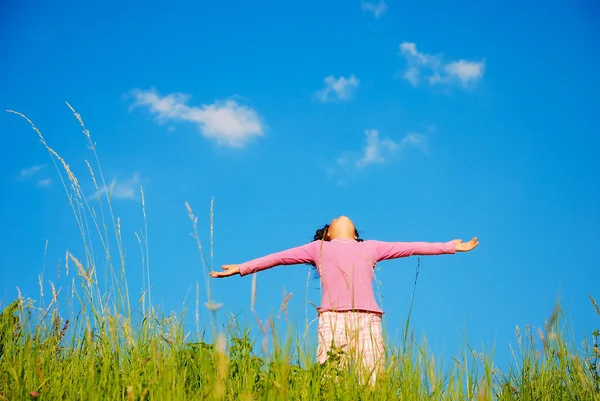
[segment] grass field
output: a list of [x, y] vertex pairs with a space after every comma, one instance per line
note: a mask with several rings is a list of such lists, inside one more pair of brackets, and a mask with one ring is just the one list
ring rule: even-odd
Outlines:
[[[58, 399], [65, 400], [191, 400], [195, 399], [276, 400], [286, 399], [385, 400], [600, 400], [600, 333], [597, 329], [584, 344], [576, 344], [569, 336], [570, 331], [558, 305], [548, 318], [544, 329], [525, 328], [516, 334], [512, 365], [507, 372], [497, 371], [491, 359], [466, 347], [460, 357], [442, 361], [430, 353], [425, 340], [419, 342], [407, 337], [398, 348], [388, 349], [385, 371], [373, 386], [361, 383], [354, 372], [338, 365], [339, 355], [331, 355], [329, 362], [322, 366], [317, 364], [311, 347], [299, 335], [283, 336], [278, 333], [273, 319], [260, 328], [273, 336], [273, 345], [264, 353], [255, 345], [264, 339], [250, 337], [250, 330], [231, 324], [226, 332], [219, 332], [212, 322], [210, 336], [192, 339], [184, 333], [185, 316], [163, 316], [154, 311], [149, 290], [140, 300], [131, 300], [127, 284], [120, 221], [113, 212], [110, 191], [106, 191], [105, 202], [91, 205], [81, 193], [79, 182], [64, 159], [48, 145], [43, 136], [25, 116], [20, 115], [29, 122], [50, 154], [60, 175], [82, 237], [84, 254], [80, 259], [67, 252], [65, 269], [73, 284], [68, 295], [52, 288], [52, 298], [46, 306], [21, 297], [11, 303], [2, 305], [0, 320], [0, 400]], [[79, 115], [75, 112], [93, 155], [93, 164], [86, 161], [95, 189], [107, 188], [93, 142]], [[205, 269], [210, 268], [198, 235], [197, 220], [189, 206], [188, 211]], [[137, 236], [143, 254], [148, 255], [146, 226]], [[210, 302], [210, 287], [207, 282], [208, 307], [216, 317], [219, 307]], [[590, 307], [598, 311], [600, 327], [600, 309], [590, 295]], [[146, 255], [144, 281], [150, 282]], [[107, 283], [105, 291], [98, 285], [99, 277]]]
[[257, 399], [325, 399], [348, 400], [368, 399], [439, 400], [600, 400], [598, 366], [600, 354], [596, 345], [577, 352], [557, 333], [560, 319], [550, 319], [546, 331], [538, 333], [528, 331], [515, 340], [519, 344], [511, 370], [504, 373], [494, 370], [491, 360], [467, 350], [461, 359], [453, 359], [445, 367], [417, 343], [409, 342], [405, 347], [389, 351], [385, 373], [379, 377], [375, 385], [361, 384], [355, 375], [335, 365], [335, 356], [324, 366], [316, 365], [313, 354], [304, 353], [302, 345], [293, 341], [279, 342], [268, 355], [256, 355], [252, 340], [244, 331], [234, 330], [219, 337], [214, 344], [185, 341], [181, 321], [148, 315], [134, 327], [130, 320], [121, 315], [108, 314], [98, 318], [80, 315], [76, 322], [64, 321], [55, 313], [42, 321], [23, 302], [15, 301], [2, 312], [0, 334], [0, 399], [15, 400], [36, 398], [45, 399], [92, 400], [99, 399], [122, 400]]

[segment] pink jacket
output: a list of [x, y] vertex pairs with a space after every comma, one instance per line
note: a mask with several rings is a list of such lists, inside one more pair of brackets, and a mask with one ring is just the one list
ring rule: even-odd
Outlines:
[[455, 254], [455, 247], [452, 241], [441, 243], [413, 242], [388, 242], [369, 240], [363, 242], [341, 239], [336, 239], [329, 241], [315, 241], [304, 245], [268, 255], [239, 265], [240, 275], [243, 276], [280, 265], [307, 264], [313, 264], [317, 266], [321, 278], [322, 290], [322, 298], [320, 311], [338, 311], [357, 310], [383, 313], [376, 302], [373, 289], [374, 269], [375, 264], [384, 260], [420, 255]]

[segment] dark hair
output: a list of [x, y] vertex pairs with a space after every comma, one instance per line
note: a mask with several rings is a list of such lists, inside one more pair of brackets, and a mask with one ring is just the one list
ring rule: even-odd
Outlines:
[[[321, 240], [326, 241], [330, 241], [326, 238], [327, 232], [328, 230], [330, 225], [329, 224], [325, 224], [322, 228], [317, 229], [313, 238], [313, 241]], [[358, 230], [355, 227], [355, 231], [356, 241], [359, 242], [363, 242], [364, 240], [360, 238]]]

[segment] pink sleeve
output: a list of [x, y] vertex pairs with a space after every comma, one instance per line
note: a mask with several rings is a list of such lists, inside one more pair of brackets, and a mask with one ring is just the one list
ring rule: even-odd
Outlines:
[[276, 266], [283, 265], [314, 263], [314, 247], [315, 241], [301, 246], [275, 253], [246, 262], [238, 265], [241, 277], [243, 276], [271, 268]]
[[394, 242], [372, 241], [368, 241], [374, 252], [377, 262], [384, 260], [406, 257], [417, 255], [430, 255], [453, 254], [455, 253], [455, 246], [453, 242], [454, 241], [433, 243], [425, 242]]

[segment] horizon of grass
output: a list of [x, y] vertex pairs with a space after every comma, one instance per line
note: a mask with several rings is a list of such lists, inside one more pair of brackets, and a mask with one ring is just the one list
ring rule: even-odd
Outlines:
[[[240, 324], [234, 317], [226, 321], [222, 330], [216, 323], [221, 305], [213, 301], [211, 283], [204, 274], [206, 300], [203, 307], [210, 312], [209, 335], [200, 328], [200, 284], [196, 283], [195, 315], [196, 331], [194, 338], [183, 330], [189, 305], [179, 314], [164, 315], [152, 302], [147, 221], [144, 192], [140, 185], [144, 228], [134, 234], [140, 247], [143, 289], [141, 298], [134, 304], [128, 287], [120, 219], [113, 210], [111, 186], [107, 186], [94, 143], [80, 115], [67, 103], [80, 125], [91, 153], [94, 166], [85, 160], [92, 184], [102, 199], [92, 201], [84, 196], [78, 179], [67, 162], [46, 141], [42, 134], [25, 115], [10, 110], [29, 123], [50, 155], [66, 193], [82, 239], [82, 257], [66, 251], [64, 264], [66, 276], [71, 278], [70, 296], [64, 294], [50, 281], [52, 299], [44, 306], [43, 273], [40, 277], [40, 303], [19, 296], [0, 313], [0, 400], [55, 399], [97, 400], [262, 399], [325, 399], [348, 400], [366, 399], [439, 400], [600, 400], [600, 331], [593, 331], [591, 339], [578, 348], [565, 335], [569, 331], [560, 307], [556, 306], [543, 328], [526, 327], [523, 334], [517, 326], [516, 338], [517, 344], [509, 370], [503, 373], [495, 367], [491, 356], [476, 351], [466, 344], [460, 356], [445, 362], [430, 352], [425, 336], [419, 342], [409, 335], [410, 312], [398, 347], [386, 347], [386, 367], [373, 386], [363, 383], [353, 370], [345, 369], [340, 363], [344, 352], [333, 350], [327, 363], [319, 366], [314, 352], [304, 333], [280, 333], [275, 317], [262, 321], [255, 315], [261, 338], [251, 338], [252, 327]], [[189, 204], [185, 204], [205, 274], [213, 265], [214, 197], [210, 206], [210, 251], [208, 256], [199, 235], [198, 220]], [[590, 294], [589, 299], [600, 317], [600, 309]], [[256, 294], [253, 276], [252, 311]]]

